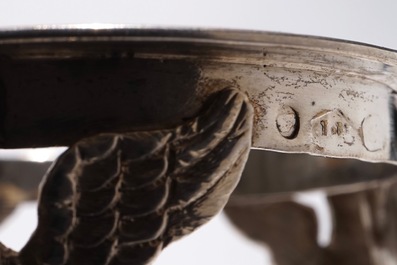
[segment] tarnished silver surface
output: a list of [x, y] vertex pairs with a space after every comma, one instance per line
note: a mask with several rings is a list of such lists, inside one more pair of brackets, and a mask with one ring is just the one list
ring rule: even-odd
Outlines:
[[[72, 58], [99, 56], [106, 57], [116, 52], [118, 44], [128, 44], [118, 57], [147, 60], [170, 61], [184, 61], [192, 63], [198, 70], [194, 98], [199, 99], [225, 86], [234, 86], [247, 94], [255, 109], [253, 147], [286, 152], [308, 153], [316, 155], [359, 159], [371, 161], [395, 162], [395, 93], [397, 89], [397, 53], [389, 50], [350, 42], [320, 38], [259, 32], [228, 31], [218, 30], [165, 30], [116, 28], [111, 30], [107, 29], [81, 29], [77, 27], [61, 28], [42, 27], [34, 30], [4, 31], [0, 33], [0, 48], [12, 58], [28, 60], [43, 60], [48, 59], [65, 60]], [[287, 108], [294, 111], [296, 120], [280, 121]], [[110, 49], [86, 49], [84, 43], [104, 45]], [[199, 108], [200, 102], [192, 100], [191, 110]], [[290, 123], [293, 128], [285, 129], [280, 123]], [[145, 48], [139, 47], [139, 43], [145, 43]], [[44, 49], [50, 45], [54, 51]], [[280, 132], [281, 128], [288, 132]], [[15, 49], [15, 45], [21, 48]]]
[[[204, 87], [215, 80], [228, 80], [248, 94], [255, 108], [255, 120], [253, 146], [260, 149], [268, 149], [285, 152], [304, 153], [334, 157], [355, 158], [372, 161], [394, 161], [395, 153], [394, 129], [395, 95], [397, 83], [396, 53], [367, 46], [332, 40], [318, 39], [308, 37], [267, 34], [252, 34], [248, 41], [242, 33], [240, 43], [224, 42], [224, 46], [239, 50], [239, 54], [225, 55], [206, 63], [201, 63], [201, 77]], [[284, 123], [291, 124], [287, 132], [294, 137], [286, 137], [280, 130], [280, 118], [287, 109], [293, 110], [294, 115], [290, 115]]]
[[[333, 264], [344, 265], [397, 265], [396, 198], [397, 176], [395, 166], [389, 164], [371, 163], [350, 159], [337, 159], [309, 156], [305, 154], [288, 154], [254, 151], [250, 156], [240, 182], [226, 207], [226, 213], [233, 223], [249, 238], [263, 243], [272, 255], [273, 265], [329, 265]], [[307, 191], [314, 191], [311, 196]]]
[[[98, 185], [97, 180], [91, 183], [84, 170], [103, 156], [96, 152], [92, 161], [82, 158], [79, 149], [87, 144], [92, 151], [98, 138], [86, 138], [100, 133], [111, 138], [114, 145], [105, 149], [106, 162], [123, 163], [124, 138], [133, 141], [142, 136], [138, 131], [149, 131], [148, 139], [159, 135], [159, 142], [175, 151], [179, 145], [187, 150], [178, 150], [189, 158], [199, 155], [208, 142], [193, 142], [198, 149], [193, 152], [168, 134], [178, 135], [176, 128], [197, 115], [208, 97], [227, 88], [234, 88], [247, 95], [254, 110], [252, 148], [290, 153], [302, 153], [339, 158], [352, 158], [374, 162], [396, 163], [395, 133], [397, 77], [397, 52], [381, 48], [338, 40], [275, 33], [211, 30], [130, 29], [121, 27], [108, 29], [69, 27], [43, 27], [34, 29], [1, 31], [0, 39], [0, 147], [7, 148], [65, 145], [72, 146], [50, 172], [41, 195], [39, 228], [19, 257], [11, 251], [3, 250], [3, 255], [11, 256], [24, 264], [33, 259], [39, 264], [53, 258], [57, 264], [102, 264], [137, 259], [142, 263], [148, 262], [163, 245], [199, 225], [207, 216], [204, 212], [187, 220], [184, 212], [170, 225], [163, 218], [172, 205], [163, 203], [167, 196], [159, 197], [160, 204], [148, 205], [150, 213], [162, 220], [159, 227], [145, 227], [143, 238], [131, 238], [113, 224], [97, 226], [101, 238], [83, 237], [85, 230], [80, 228], [78, 209], [84, 206], [89, 213], [96, 205], [89, 205], [90, 199], [102, 197], [110, 200], [104, 209], [116, 202], [116, 207], [110, 207], [110, 220], [119, 219], [124, 193], [118, 191], [116, 183], [108, 183], [114, 195], [86, 197], [80, 185]], [[360, 265], [383, 262], [388, 256], [393, 263], [395, 259], [393, 232], [394, 197], [381, 195], [394, 189], [393, 166], [374, 168], [358, 176], [342, 170], [330, 175], [322, 171], [308, 172], [304, 162], [297, 161], [299, 174], [291, 174], [286, 178], [278, 178], [281, 164], [277, 158], [268, 167], [273, 174], [259, 176], [247, 190], [257, 196], [236, 195], [229, 209], [230, 213], [249, 212], [252, 205], [259, 207], [243, 222], [238, 214], [233, 215], [235, 222], [252, 236], [253, 228], [268, 226], [261, 233], [261, 240], [274, 247], [279, 264], [352, 264], [352, 249], [370, 254], [360, 256]], [[334, 233], [335, 238], [329, 248], [321, 248], [316, 244], [313, 212], [290, 201], [293, 191], [327, 187], [327, 196], [334, 209], [338, 226]], [[201, 209], [211, 209], [211, 216], [225, 203], [232, 187], [219, 182], [212, 185], [222, 200], [215, 210], [210, 207], [217, 199], [211, 197], [201, 180], [190, 195], [191, 187], [184, 186], [182, 194], [173, 190], [179, 207], [178, 195], [209, 200], [207, 205], [194, 205]], [[78, 249], [86, 242], [93, 252], [99, 245], [104, 256], [95, 261]], [[55, 227], [50, 231], [52, 218], [61, 212], [68, 223], [54, 221]], [[239, 172], [229, 168], [235, 160], [220, 155], [230, 172]], [[121, 248], [131, 249], [128, 255], [117, 251], [114, 246], [120, 243]], [[181, 161], [173, 170], [190, 166], [191, 162]], [[203, 166], [216, 171], [219, 167], [203, 161]], [[161, 188], [167, 190], [167, 182], [153, 182]], [[55, 249], [37, 247], [44, 241]], [[75, 159], [69, 165], [65, 160], [69, 155]], [[169, 174], [168, 163], [179, 161], [164, 159]], [[42, 96], [51, 99], [37, 104]], [[198, 126], [190, 124], [192, 133]], [[116, 174], [118, 179], [123, 181], [122, 174]], [[288, 255], [297, 250], [300, 255]], [[322, 170], [322, 162], [315, 164]], [[165, 152], [159, 157], [169, 157]], [[124, 167], [117, 166], [117, 173]], [[362, 207], [372, 208], [363, 212]], [[207, 113], [210, 121], [213, 114]], [[290, 224], [296, 220], [298, 225]]]
[[161, 250], [173, 241], [189, 233], [208, 221], [222, 209], [237, 184], [249, 153], [251, 139], [253, 111], [244, 94], [232, 89], [225, 89], [213, 95], [207, 100], [203, 110], [197, 117], [174, 129], [158, 131], [133, 132], [121, 134], [104, 134], [84, 139], [72, 146], [55, 162], [42, 183], [39, 200], [39, 222], [36, 230], [29, 241], [19, 254], [3, 250], [0, 254], [0, 264], [31, 265], [49, 265], [68, 264], [72, 265], [128, 264], [141, 265], [151, 263]]

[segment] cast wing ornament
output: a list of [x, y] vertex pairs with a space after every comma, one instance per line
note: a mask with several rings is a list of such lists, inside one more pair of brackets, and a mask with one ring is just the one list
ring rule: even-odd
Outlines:
[[253, 111], [245, 96], [235, 89], [224, 89], [209, 98], [198, 116], [173, 129], [155, 131], [103, 134], [84, 139], [71, 146], [54, 164], [47, 174], [41, 186], [38, 211], [39, 219], [38, 226], [28, 243], [19, 253], [10, 252], [2, 258], [11, 264], [32, 265], [125, 265], [137, 265], [150, 264], [160, 251], [171, 242], [191, 232], [209, 220], [223, 208], [238, 182], [250, 150]]

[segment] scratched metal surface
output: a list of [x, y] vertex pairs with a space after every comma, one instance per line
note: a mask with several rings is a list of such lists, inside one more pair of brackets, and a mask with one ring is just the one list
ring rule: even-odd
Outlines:
[[[167, 128], [195, 114], [208, 95], [226, 87], [235, 87], [246, 92], [255, 110], [253, 146], [259, 149], [395, 163], [395, 92], [397, 88], [397, 52], [362, 44], [319, 38], [260, 32], [189, 30], [127, 29], [81, 29], [77, 27], [44, 28], [4, 31], [0, 33], [0, 146], [5, 148], [62, 145], [69, 145], [83, 137], [99, 132], [122, 131], [133, 129]], [[256, 229], [253, 234], [262, 236], [261, 240], [272, 246], [280, 264], [302, 264], [301, 260], [315, 264], [340, 264], [341, 252], [347, 264], [352, 264], [351, 258], [359, 257], [365, 261], [356, 264], [371, 264], [373, 249], [392, 253], [395, 249], [394, 224], [395, 200], [391, 192], [395, 185], [388, 174], [382, 175], [375, 168], [376, 173], [356, 178], [340, 174], [319, 177], [315, 174], [304, 177], [289, 174], [290, 178], [283, 179], [271, 174], [260, 183], [255, 178], [247, 190], [252, 193], [284, 193], [281, 202], [271, 202], [271, 209], [266, 198], [259, 202], [256, 195], [254, 207], [240, 204], [250, 203], [250, 195], [238, 202], [238, 193], [229, 205], [229, 214], [255, 221], [266, 221], [269, 229], [263, 229], [265, 222], [251, 223], [241, 220], [240, 228]], [[315, 241], [315, 220], [311, 211], [288, 201], [290, 192], [325, 186], [340, 229], [335, 231], [333, 243], [324, 252]], [[373, 208], [373, 218], [369, 219], [364, 214], [360, 210]], [[299, 250], [300, 255], [286, 255], [285, 250]], [[279, 172], [281, 166], [277, 157], [274, 169]], [[299, 171], [305, 163], [295, 159]], [[263, 211], [264, 219], [258, 218], [258, 209]], [[90, 97], [94, 91], [101, 96], [94, 98]], [[367, 185], [355, 183], [372, 180]], [[268, 236], [282, 241], [269, 241]], [[343, 162], [330, 164], [336, 166], [349, 162]], [[368, 227], [368, 220], [372, 220], [374, 225]], [[244, 186], [240, 186], [239, 192], [244, 193]], [[96, 78], [82, 78], [90, 75]], [[264, 185], [268, 190], [260, 190]]]
[[[172, 30], [119, 28], [115, 29], [81, 29], [73, 27], [42, 28], [4, 31], [0, 33], [0, 52], [3, 58], [7, 58], [14, 62], [56, 61], [59, 67], [72, 67], [68, 64], [72, 60], [80, 59], [93, 66], [96, 59], [116, 59], [120, 62], [129, 62], [128, 66], [118, 63], [123, 75], [136, 74], [136, 69], [143, 65], [148, 75], [138, 73], [139, 79], [126, 79], [125, 83], [132, 84], [139, 95], [144, 95], [148, 88], [153, 102], [163, 102], [159, 106], [152, 104], [146, 113], [157, 127], [166, 127], [177, 121], [194, 114], [206, 96], [225, 87], [235, 87], [247, 93], [255, 109], [253, 144], [254, 148], [296, 153], [308, 153], [316, 155], [359, 159], [371, 161], [395, 163], [394, 121], [395, 111], [395, 92], [397, 88], [397, 52], [367, 45], [338, 40], [263, 32], [212, 30]], [[65, 110], [77, 115], [75, 120], [55, 123], [53, 118], [44, 119], [47, 127], [36, 133], [45, 136], [37, 145], [42, 146], [69, 144], [84, 136], [87, 130], [82, 124], [90, 124], [93, 116], [85, 115], [85, 120], [77, 116], [89, 112], [83, 103], [72, 110]], [[14, 126], [16, 121], [5, 117], [5, 134], [11, 138], [2, 141], [4, 147], [29, 146], [33, 143], [22, 132], [27, 128], [12, 128], [7, 132], [7, 125]], [[112, 120], [108, 127], [102, 126], [105, 131], [132, 129], [125, 125], [135, 119], [120, 115], [121, 109], [108, 119]], [[52, 128], [73, 128], [69, 138], [64, 139], [61, 132]], [[13, 74], [6, 71], [9, 61], [3, 59], [2, 80]], [[11, 91], [18, 86], [12, 83], [9, 87], [3, 81], [4, 91]], [[161, 80], [151, 86], [147, 86], [148, 78]], [[137, 128], [153, 127], [139, 120]], [[170, 82], [179, 78], [184, 79], [173, 87]], [[121, 94], [108, 100], [115, 101], [122, 99]], [[160, 90], [159, 83], [167, 85], [165, 90]], [[35, 93], [46, 93], [37, 86]], [[129, 95], [128, 99], [139, 101], [137, 97]], [[167, 100], [166, 94], [171, 94], [173, 100]], [[155, 117], [150, 116], [151, 111], [159, 115]], [[93, 68], [94, 74], [101, 70]], [[80, 69], [83, 76], [86, 69]], [[107, 114], [114, 109], [106, 109]], [[30, 121], [33, 125], [39, 121]], [[97, 88], [91, 84], [90, 89]]]

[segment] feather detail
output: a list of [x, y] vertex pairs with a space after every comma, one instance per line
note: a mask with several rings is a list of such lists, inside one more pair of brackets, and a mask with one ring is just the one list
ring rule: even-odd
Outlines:
[[39, 217], [38, 227], [27, 244], [19, 254], [20, 265], [121, 265], [125, 264], [136, 265], [149, 264], [164, 247], [174, 240], [189, 233], [206, 222], [223, 208], [238, 182], [250, 150], [253, 111], [246, 97], [235, 89], [225, 89], [209, 98], [200, 114], [177, 128], [159, 131], [133, 132], [122, 134], [104, 134], [84, 139], [69, 148], [54, 164], [47, 174], [41, 188], [38, 213]]

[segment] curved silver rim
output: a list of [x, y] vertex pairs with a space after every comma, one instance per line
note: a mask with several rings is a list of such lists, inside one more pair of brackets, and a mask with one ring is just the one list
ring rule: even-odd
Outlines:
[[[226, 86], [233, 86], [247, 93], [255, 109], [255, 118], [253, 140], [253, 147], [258, 149], [346, 158], [354, 158], [369, 161], [395, 163], [396, 158], [395, 141], [395, 118], [397, 82], [397, 52], [357, 43], [314, 37], [261, 32], [214, 30], [133, 29], [121, 27], [100, 29], [77, 27], [40, 28], [27, 30], [12, 30], [0, 32], [0, 47], [23, 44], [19, 50], [9, 50], [10, 56], [27, 58], [34, 55], [36, 59], [52, 57], [62, 60], [75, 56], [89, 56], [72, 50], [56, 54], [46, 54], [43, 49], [35, 54], [29, 48], [38, 44], [44, 46], [54, 43], [104, 43], [110, 45], [115, 42], [132, 43], [148, 43], [152, 45], [150, 50], [135, 52], [134, 58], [153, 60], [180, 60], [192, 62], [199, 68], [196, 91], [198, 95], [212, 92]], [[173, 48], [173, 44], [182, 44], [189, 49], [182, 50]]]

